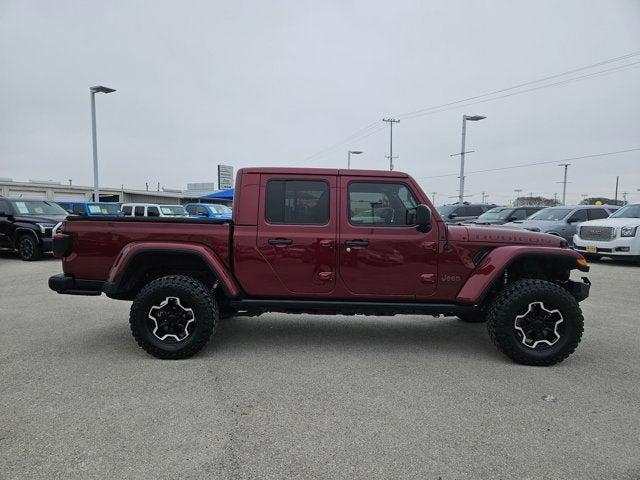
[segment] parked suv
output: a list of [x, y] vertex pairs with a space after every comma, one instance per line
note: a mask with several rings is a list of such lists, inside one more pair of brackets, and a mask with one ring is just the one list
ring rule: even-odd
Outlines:
[[0, 248], [15, 250], [24, 261], [31, 261], [39, 259], [43, 253], [52, 251], [52, 229], [66, 218], [67, 212], [53, 201], [37, 199], [11, 198], [0, 197]]
[[529, 206], [523, 206], [521, 207], [497, 207], [487, 211], [474, 220], [465, 223], [480, 225], [500, 225], [518, 220], [523, 220], [527, 218], [545, 207]]
[[586, 221], [607, 218], [613, 211], [606, 206], [582, 205], [576, 206], [549, 207], [541, 210], [525, 220], [515, 221], [504, 225], [522, 228], [530, 231], [547, 233], [561, 237], [571, 244], [578, 225]]
[[56, 203], [66, 210], [70, 214], [84, 216], [121, 216], [122, 214], [119, 203], [111, 202], [76, 202], [58, 201]]
[[583, 253], [587, 258], [598, 259], [603, 256], [640, 261], [640, 204], [631, 204], [619, 209], [608, 218], [584, 222], [578, 228], [573, 240], [575, 249]]
[[207, 218], [214, 220], [230, 220], [232, 217], [232, 209], [225, 205], [219, 204], [212, 204], [193, 203], [185, 205], [185, 208], [190, 217]]
[[461, 205], [460, 204], [444, 205], [439, 207], [438, 211], [446, 223], [454, 224], [466, 222], [474, 220], [487, 211], [496, 207], [496, 204], [471, 204], [465, 203]]
[[124, 216], [131, 217], [131, 216], [140, 217], [187, 217], [188, 214], [182, 205], [163, 205], [155, 204], [133, 203], [122, 204], [121, 210]]

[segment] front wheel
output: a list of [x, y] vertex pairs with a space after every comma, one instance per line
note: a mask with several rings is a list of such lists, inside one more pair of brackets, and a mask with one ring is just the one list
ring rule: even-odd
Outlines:
[[215, 298], [203, 283], [191, 277], [182, 275], [172, 275], [159, 278], [146, 285], [135, 297], [130, 312], [130, 323], [132, 334], [139, 345], [148, 353], [158, 358], [167, 359], [178, 359], [190, 357], [202, 349], [215, 331], [218, 318], [218, 312]]
[[523, 279], [510, 284], [498, 293], [489, 308], [487, 325], [490, 337], [499, 350], [518, 363], [539, 366], [548, 366], [561, 362], [575, 351], [581, 339], [584, 322], [581, 310], [575, 298], [559, 285], [544, 280], [532, 279]]
[[39, 259], [42, 255], [42, 250], [37, 240], [34, 235], [29, 234], [25, 234], [18, 239], [17, 248], [18, 253], [21, 259], [25, 261], [34, 261]]

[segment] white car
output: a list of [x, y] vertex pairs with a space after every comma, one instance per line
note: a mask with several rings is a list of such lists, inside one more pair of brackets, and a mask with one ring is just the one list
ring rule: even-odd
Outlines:
[[640, 261], [640, 204], [629, 204], [619, 209], [608, 218], [584, 222], [580, 224], [576, 233], [573, 238], [574, 248], [588, 258], [597, 259], [603, 256], [631, 260]]
[[136, 217], [188, 217], [188, 214], [182, 205], [165, 205], [138, 203], [126, 203], [121, 206], [121, 211], [125, 217], [135, 216]]

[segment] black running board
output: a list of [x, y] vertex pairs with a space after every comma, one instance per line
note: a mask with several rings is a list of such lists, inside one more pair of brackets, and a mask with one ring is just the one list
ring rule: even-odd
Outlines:
[[400, 314], [410, 314], [455, 316], [462, 313], [466, 313], [474, 310], [473, 306], [467, 306], [452, 304], [420, 303], [373, 302], [337, 301], [294, 300], [260, 299], [244, 299], [242, 300], [232, 300], [229, 305], [233, 308], [251, 315], [259, 315], [266, 312], [319, 314], [328, 315], [338, 314], [343, 315], [361, 315], [390, 316]]

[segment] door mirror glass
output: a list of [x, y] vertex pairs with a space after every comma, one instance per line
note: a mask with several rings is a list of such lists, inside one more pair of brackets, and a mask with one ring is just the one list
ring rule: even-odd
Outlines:
[[431, 217], [431, 211], [425, 204], [421, 204], [415, 207], [415, 222], [417, 225], [417, 229], [422, 232], [426, 232], [430, 229]]

